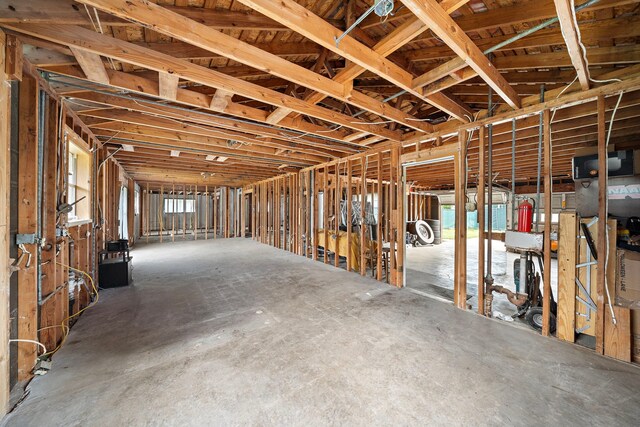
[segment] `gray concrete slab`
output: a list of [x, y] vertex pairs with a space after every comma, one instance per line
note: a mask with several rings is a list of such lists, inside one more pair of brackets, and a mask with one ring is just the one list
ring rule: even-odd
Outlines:
[[640, 368], [598, 356], [587, 350], [506, 325], [403, 290], [244, 239], [218, 240], [141, 245], [134, 250], [134, 287], [102, 291], [100, 303], [81, 317], [61, 351], [55, 356], [53, 371], [32, 381], [28, 398], [3, 422], [7, 426], [74, 425], [446, 425], [636, 425], [640, 415]]

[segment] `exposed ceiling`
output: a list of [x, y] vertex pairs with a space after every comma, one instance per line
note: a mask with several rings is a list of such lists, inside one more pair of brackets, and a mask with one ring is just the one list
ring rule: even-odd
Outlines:
[[[367, 10], [374, 1], [171, 0], [151, 2], [140, 0], [0, 0], [0, 25], [21, 38], [26, 59], [44, 73], [45, 78], [100, 139], [108, 145], [128, 173], [140, 183], [240, 185], [365, 151], [382, 143], [417, 140], [435, 130], [473, 120], [487, 111], [490, 89], [495, 109], [513, 109], [544, 91], [555, 94], [573, 82], [567, 93], [599, 86], [597, 79], [630, 70], [638, 76], [640, 59], [640, 5], [638, 0], [590, 0], [577, 14], [578, 32], [566, 0], [493, 1], [457, 0], [395, 1], [393, 15], [383, 19], [372, 13], [337, 45], [333, 39]], [[597, 139], [593, 103], [559, 110], [553, 119], [554, 175], [558, 180], [567, 177], [575, 150], [593, 145]], [[517, 121], [518, 179], [526, 184], [536, 176], [537, 120], [528, 118]], [[638, 92], [629, 92], [623, 97], [611, 143], [634, 146], [640, 133]], [[507, 182], [511, 173], [511, 123], [495, 126], [496, 169]], [[433, 166], [419, 179], [434, 189], [452, 184], [452, 168]], [[495, 50], [488, 58], [483, 52], [558, 15], [558, 21]], [[477, 134], [470, 141], [469, 169], [477, 168]], [[609, 116], [618, 99], [607, 98]], [[579, 50], [580, 40], [586, 48], [586, 60]], [[123, 143], [133, 147], [133, 151], [121, 149]]]

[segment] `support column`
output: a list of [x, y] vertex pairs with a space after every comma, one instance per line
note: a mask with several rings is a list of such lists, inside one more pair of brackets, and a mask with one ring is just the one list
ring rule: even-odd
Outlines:
[[544, 192], [544, 237], [543, 260], [544, 267], [543, 276], [543, 320], [542, 335], [547, 336], [550, 334], [550, 309], [551, 279], [551, 243], [550, 239], [552, 210], [552, 183], [551, 160], [551, 140], [550, 117], [550, 112], [548, 109], [543, 111], [543, 140], [544, 162], [543, 166]]
[[[19, 117], [19, 166], [18, 189], [20, 202], [18, 208], [18, 234], [36, 235], [38, 231], [38, 138], [39, 134], [38, 123], [38, 117], [39, 99], [37, 82], [32, 77], [24, 75], [20, 88]], [[24, 248], [32, 254], [29, 267], [24, 264], [18, 274], [18, 339], [38, 340], [37, 276], [39, 272], [38, 265], [40, 261], [36, 244], [25, 243]], [[32, 377], [31, 372], [36, 362], [38, 346], [31, 343], [22, 342], [18, 344], [18, 380], [26, 380]]]
[[467, 131], [460, 131], [458, 135], [459, 152], [455, 156], [454, 163], [455, 185], [455, 259], [454, 288], [454, 304], [459, 308], [466, 309], [467, 280], [466, 269], [467, 259], [466, 248], [466, 214], [465, 205], [466, 199], [465, 195], [466, 187], [466, 143]]
[[477, 295], [478, 313], [484, 315], [484, 295], [485, 259], [485, 190], [486, 184], [485, 153], [486, 149], [485, 140], [485, 126], [479, 127], [479, 175], [477, 189], [477, 198], [478, 238], [479, 243], [478, 252], [478, 270]]

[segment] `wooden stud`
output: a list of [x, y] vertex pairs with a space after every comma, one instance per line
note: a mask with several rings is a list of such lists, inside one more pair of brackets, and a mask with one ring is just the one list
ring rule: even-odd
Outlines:
[[485, 126], [479, 127], [479, 170], [477, 190], [477, 199], [478, 237], [478, 270], [477, 293], [478, 314], [484, 315], [484, 297], [485, 257], [486, 245], [485, 238], [485, 203], [486, 173], [485, 154], [486, 150], [485, 131]]
[[558, 248], [558, 290], [557, 313], [557, 330], [556, 335], [559, 339], [570, 342], [575, 342], [576, 313], [576, 265], [577, 263], [576, 256], [578, 229], [578, 225], [576, 213], [567, 211], [559, 213]]
[[382, 258], [383, 254], [382, 247], [383, 242], [382, 233], [382, 221], [383, 203], [383, 178], [382, 169], [383, 157], [381, 151], [377, 155], [377, 171], [376, 175], [377, 185], [378, 209], [377, 216], [377, 228], [376, 260], [377, 280], [381, 281], [383, 279], [382, 272]]
[[550, 117], [550, 110], [543, 110], [543, 149], [544, 153], [543, 166], [544, 198], [544, 236], [543, 259], [544, 268], [543, 275], [543, 318], [542, 335], [546, 336], [550, 335], [551, 295], [551, 247], [550, 243], [552, 208], [552, 186], [551, 159], [551, 140]]
[[598, 214], [596, 250], [598, 254], [597, 267], [598, 272], [596, 282], [596, 323], [595, 328], [596, 348], [596, 352], [600, 354], [604, 354], [604, 340], [605, 318], [606, 303], [605, 302], [605, 281], [606, 275], [601, 273], [606, 272], [606, 255], [607, 251], [606, 246], [607, 220], [607, 196], [608, 186], [607, 167], [608, 157], [606, 139], [606, 133], [605, 100], [604, 96], [597, 97], [597, 131], [598, 143], [597, 147], [598, 155]]
[[361, 159], [361, 164], [362, 166], [361, 171], [360, 189], [361, 218], [360, 241], [360, 273], [363, 277], [366, 273], [367, 261], [366, 256], [367, 234], [367, 227], [365, 223], [366, 217], [366, 210], [367, 188], [366, 176], [368, 167], [368, 156], [364, 155]]
[[340, 256], [339, 249], [340, 231], [339, 227], [341, 214], [340, 213], [341, 187], [340, 170], [340, 162], [338, 162], [335, 167], [335, 171], [334, 194], [334, 228], [333, 232], [336, 237], [335, 249], [334, 258], [334, 266], [339, 268]]
[[209, 239], [208, 238], [209, 222], [209, 196], [208, 187], [209, 186], [205, 185], [205, 240]]
[[[5, 33], [0, 30], [0, 198], [2, 207], [0, 207], [0, 256], [8, 265], [11, 240], [8, 232], [10, 225], [10, 213], [8, 208], [11, 188], [10, 168], [11, 162], [10, 147], [11, 143], [10, 112], [11, 92], [7, 81], [13, 74], [15, 78], [15, 67], [7, 66], [11, 59], [6, 57], [5, 42]], [[0, 416], [4, 415], [9, 409], [10, 379], [10, 368], [9, 357], [5, 357], [9, 352], [9, 329], [6, 325], [10, 323], [9, 300], [9, 293], [5, 290], [10, 278], [9, 268], [0, 268], [0, 281], [3, 285], [3, 290], [0, 294], [0, 324], [5, 326], [0, 329], [0, 354], [4, 355], [0, 360]], [[14, 74], [4, 72], [6, 68]]]
[[182, 228], [183, 234], [183, 240], [187, 239], [186, 238], [186, 230], [187, 226], [186, 217], [186, 205], [187, 197], [186, 199], [187, 193], [187, 186], [183, 184], [183, 206], [182, 204], [183, 216]]
[[[39, 133], [38, 124], [39, 95], [37, 82], [30, 76], [25, 75], [20, 86], [19, 119], [19, 159], [18, 164], [19, 170], [18, 185], [20, 202], [18, 206], [18, 234], [34, 234], [38, 232], [38, 214], [37, 210], [38, 188], [38, 137]], [[33, 255], [28, 269], [25, 263], [18, 273], [18, 339], [38, 340], [37, 274], [39, 275], [37, 249], [37, 244], [24, 244], [25, 248]], [[36, 362], [38, 347], [31, 343], [19, 342], [18, 347], [18, 380], [26, 380], [32, 377], [31, 371]]]
[[466, 131], [460, 131], [458, 134], [458, 141], [459, 153], [454, 156], [455, 182], [455, 213], [456, 219], [455, 232], [456, 236], [455, 247], [455, 254], [454, 293], [454, 304], [461, 309], [466, 310], [467, 282], [466, 263], [467, 265], [466, 246], [466, 212], [465, 208], [466, 196], [466, 190], [465, 186], [466, 178]]
[[164, 188], [165, 187], [161, 186], [159, 197], [159, 206], [158, 210], [159, 216], [159, 228], [160, 240], [161, 244], [163, 242], [164, 228]]

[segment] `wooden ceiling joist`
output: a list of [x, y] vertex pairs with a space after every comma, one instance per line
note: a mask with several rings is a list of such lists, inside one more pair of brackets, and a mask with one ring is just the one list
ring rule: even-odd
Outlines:
[[243, 80], [227, 76], [214, 70], [163, 54], [156, 52], [79, 27], [58, 25], [45, 25], [5, 24], [9, 28], [18, 32], [27, 34], [70, 46], [82, 46], [83, 49], [158, 72], [171, 72], [184, 79], [207, 86], [234, 92], [243, 96], [276, 106], [285, 106], [300, 113], [356, 130], [364, 131], [393, 140], [399, 140], [400, 133], [389, 131], [386, 127], [367, 123], [361, 120], [331, 111]]
[[[239, 0], [244, 4], [285, 25], [298, 33], [360, 66], [395, 84], [401, 89], [423, 98], [420, 92], [414, 90], [412, 84], [413, 76], [408, 72], [386, 58], [384, 54], [378, 53], [387, 49], [388, 43], [379, 46], [377, 50], [369, 48], [350, 36], [345, 36], [338, 45], [335, 40], [342, 32], [305, 8], [292, 0], [282, 0], [278, 2], [274, 2], [267, 0]], [[449, 99], [447, 103], [447, 112], [464, 122], [469, 112], [467, 107]], [[413, 36], [415, 32], [414, 28], [409, 28], [409, 36]], [[425, 101], [431, 103], [438, 102], [426, 98]], [[444, 102], [439, 102], [439, 107], [445, 107]], [[449, 3], [462, 3], [458, 1]], [[402, 37], [407, 37], [403, 32]], [[438, 99], [443, 101], [442, 97]]]
[[407, 120], [405, 113], [356, 91], [350, 86], [340, 84], [313, 71], [299, 66], [284, 59], [228, 35], [164, 8], [139, 0], [129, 0], [125, 2], [118, 0], [79, 0], [82, 2], [113, 14], [138, 22], [144, 26], [153, 28], [157, 31], [196, 46], [224, 56], [257, 69], [261, 69], [271, 74], [343, 101], [382, 117], [396, 121], [416, 130], [431, 131], [430, 126], [424, 122]]
[[[394, 13], [385, 19], [371, 14], [337, 45], [334, 40], [373, 2], [241, 0], [237, 2], [114, 0], [0, 0], [0, 27], [22, 43], [26, 69], [45, 72], [36, 76], [63, 98], [67, 112], [79, 117], [133, 179], [159, 187], [177, 182], [183, 185], [243, 185], [309, 167], [318, 169], [369, 152], [369, 169], [377, 169], [377, 153], [399, 146], [405, 154], [434, 145], [454, 146], [457, 132], [493, 123], [494, 169], [504, 185], [510, 180], [512, 118], [516, 119], [518, 184], [529, 184], [537, 173], [538, 111], [547, 108], [555, 109], [551, 138], [554, 152], [553, 176], [558, 183], [570, 177], [570, 161], [577, 149], [594, 146], [596, 136], [594, 96], [605, 95], [605, 118], [609, 121], [619, 92], [624, 90], [611, 136], [616, 147], [636, 147], [640, 129], [636, 124], [640, 114], [640, 12], [637, 0], [510, 0], [506, 2], [458, 0], [404, 0], [395, 4]], [[451, 165], [431, 165], [412, 174], [431, 188], [451, 188], [453, 177]], [[478, 164], [478, 132], [470, 132], [468, 159], [470, 182], [476, 179]], [[490, 59], [482, 53], [526, 30], [557, 16], [548, 26], [496, 49]], [[486, 117], [490, 89], [495, 109], [493, 118]], [[385, 174], [392, 171], [388, 158], [378, 165]], [[544, 85], [545, 101], [540, 103], [540, 85]], [[122, 151], [122, 144], [130, 145], [135, 151]], [[356, 161], [351, 172], [363, 172]]]
[[435, 0], [403, 0], [404, 4], [420, 19], [424, 22], [463, 60], [479, 75], [510, 105], [514, 108], [520, 108], [520, 98], [491, 62], [446, 12], [440, 6]]

